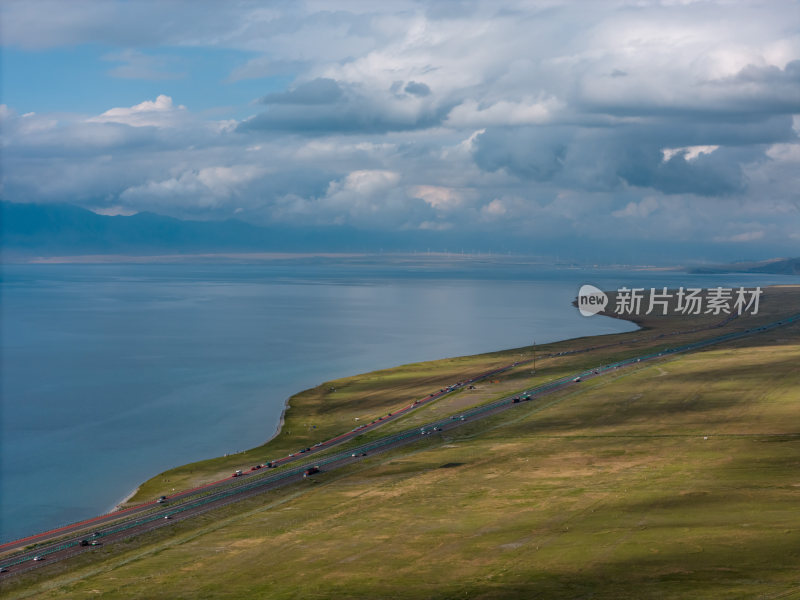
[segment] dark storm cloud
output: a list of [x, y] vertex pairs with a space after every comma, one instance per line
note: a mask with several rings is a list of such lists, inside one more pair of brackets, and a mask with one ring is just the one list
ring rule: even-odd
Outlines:
[[524, 127], [520, 128], [489, 128], [477, 138], [477, 144], [474, 155], [476, 163], [483, 169], [490, 171], [496, 171], [503, 168], [522, 178], [538, 181], [550, 181], [563, 167], [563, 162], [569, 145], [574, 134], [574, 129], [563, 127]]
[[405, 92], [420, 97], [429, 96], [431, 93], [430, 87], [425, 84], [414, 81], [409, 81], [406, 85], [404, 89]]
[[[314, 135], [335, 133], [368, 134], [426, 129], [440, 125], [453, 105], [447, 103], [439, 105], [409, 96], [400, 95], [337, 81], [327, 78], [318, 78], [287, 91], [270, 94], [262, 98], [261, 102], [268, 105], [267, 110], [244, 121], [237, 127], [240, 132], [275, 131], [305, 135]], [[417, 92], [415, 96], [425, 96], [422, 83], [411, 87]]]
[[342, 97], [342, 90], [335, 80], [327, 78], [318, 78], [313, 80], [299, 85], [292, 90], [270, 94], [261, 98], [260, 102], [266, 104], [284, 104], [303, 105], [330, 104], [335, 102]]
[[519, 178], [590, 191], [614, 191], [626, 185], [658, 190], [666, 194], [690, 193], [705, 196], [726, 195], [744, 190], [744, 180], [741, 165], [763, 157], [763, 149], [744, 148], [732, 149], [720, 148], [709, 153], [687, 158], [687, 152], [678, 151], [666, 158], [663, 151], [669, 147], [633, 131], [626, 136], [616, 131], [581, 132], [576, 129], [554, 127], [550, 128], [526, 128], [515, 130], [488, 130], [477, 138], [475, 160], [480, 167], [488, 171], [504, 169]]

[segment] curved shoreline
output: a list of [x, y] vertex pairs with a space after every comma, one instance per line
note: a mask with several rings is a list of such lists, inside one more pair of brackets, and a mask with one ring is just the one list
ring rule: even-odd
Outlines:
[[[285, 421], [285, 416], [287, 411], [291, 408], [290, 401], [294, 394], [285, 400], [285, 402], [281, 412], [280, 417], [273, 435], [268, 438], [262, 445], [266, 444], [270, 442], [276, 438], [281, 432]], [[301, 391], [297, 393], [301, 393], [306, 390]]]

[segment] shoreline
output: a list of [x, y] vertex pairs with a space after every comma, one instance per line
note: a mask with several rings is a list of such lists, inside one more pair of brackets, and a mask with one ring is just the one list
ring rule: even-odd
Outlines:
[[141, 484], [139, 484], [128, 494], [120, 501], [115, 504], [112, 509], [108, 511], [109, 514], [118, 511], [122, 509], [126, 503], [136, 495], [140, 491]]
[[[617, 334], [599, 334], [587, 336], [571, 337], [566, 337], [565, 339], [544, 343], [543, 346], [565, 342], [581, 340], [587, 341], [593, 338], [600, 338], [610, 335], [620, 335], [646, 331], [652, 328], [640, 321], [647, 321], [647, 318], [642, 320], [622, 317], [611, 313], [607, 313], [603, 312], [598, 315], [630, 322], [636, 328], [630, 331]], [[279, 419], [272, 434], [261, 445], [266, 444], [272, 441], [280, 435], [286, 423], [287, 411], [293, 407], [291, 400], [300, 394], [314, 388], [311, 388], [307, 388], [289, 396], [283, 404]], [[146, 480], [139, 483], [127, 494], [109, 509], [106, 514], [112, 514], [117, 511], [124, 508], [142, 489], [150, 480]], [[569, 354], [586, 352], [606, 347], [612, 347], [627, 342], [623, 340], [600, 346], [590, 346], [565, 352]], [[712, 329], [725, 323], [708, 323], [701, 329]], [[785, 284], [781, 286], [774, 286], [784, 289], [800, 288], [797, 284]], [[660, 338], [679, 333], [686, 333], [685, 329], [684, 331], [671, 331], [667, 334], [658, 335], [657, 337]], [[506, 348], [507, 349], [495, 352], [514, 352], [518, 348]], [[260, 446], [257, 446], [247, 450], [254, 450]], [[560, 356], [562, 353], [557, 353], [553, 356]], [[396, 365], [394, 369], [403, 365]], [[697, 329], [688, 331], [693, 332], [697, 331]], [[424, 362], [437, 362], [435, 360]], [[461, 357], [448, 357], [451, 358], [463, 358]], [[542, 358], [548, 355], [542, 354]], [[222, 458], [222, 456], [214, 457], [215, 458]]]
[[[267, 439], [256, 446], [242, 450], [212, 457], [208, 460], [224, 458], [230, 455], [249, 452], [269, 443], [280, 435], [284, 427], [288, 410], [292, 408], [291, 401], [294, 397], [314, 389], [315, 385], [304, 388], [288, 396], [283, 405], [278, 421], [272, 434]], [[549, 341], [542, 344], [542, 346], [609, 335], [618, 335], [644, 331], [648, 329], [638, 321], [611, 313], [601, 313], [597, 316], [607, 317], [616, 320], [630, 323], [635, 327], [631, 330], [611, 333], [600, 333], [589, 335], [577, 335]], [[469, 355], [442, 357], [422, 362], [432, 362], [498, 353], [511, 352], [518, 348], [513, 347], [496, 350], [492, 350]], [[151, 478], [139, 483], [134, 490], [115, 506], [113, 510], [119, 510], [125, 508], [127, 503], [138, 494], [142, 486], [152, 479]], [[397, 364], [389, 367], [383, 367], [376, 370], [392, 369], [399, 368], [414, 362]], [[373, 372], [367, 371], [362, 373], [357, 373], [344, 377], [355, 377]], [[173, 468], [180, 468], [194, 463], [189, 462]], [[323, 385], [324, 381], [316, 385]]]
[[[287, 411], [291, 408], [290, 401], [296, 394], [292, 394], [289, 398], [287, 398], [284, 404], [277, 424], [273, 435], [268, 438], [262, 445], [264, 445], [270, 442], [276, 438], [281, 432], [285, 421], [285, 416]], [[297, 393], [302, 393], [307, 390], [303, 390]]]

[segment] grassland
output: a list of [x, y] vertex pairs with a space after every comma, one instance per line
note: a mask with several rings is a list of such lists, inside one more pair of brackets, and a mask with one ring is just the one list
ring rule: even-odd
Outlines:
[[[712, 328], [722, 320], [721, 316], [703, 314], [687, 318], [652, 316], [631, 319], [641, 326], [643, 330], [622, 334], [580, 338], [540, 346], [511, 349], [506, 351], [411, 364], [327, 382], [292, 396], [287, 403], [283, 425], [278, 435], [266, 444], [237, 454], [183, 465], [160, 474], [143, 483], [127, 501], [128, 505], [151, 500], [163, 494], [193, 487], [228, 476], [234, 470], [286, 455], [352, 429], [355, 425], [375, 419], [458, 380], [538, 355], [535, 374], [530, 367], [515, 370], [478, 385], [476, 390], [463, 391], [416, 411], [411, 416], [382, 428], [371, 437], [450, 414], [565, 375], [606, 362], [638, 355], [649, 349], [680, 344], [773, 320], [800, 304], [800, 288], [788, 286], [770, 288], [763, 299], [758, 316], [746, 315], [721, 328]], [[612, 293], [610, 308], [615, 301]]]
[[[7, 598], [644, 598], [800, 598], [800, 324], [615, 374], [519, 407], [438, 439], [432, 438], [303, 483], [99, 552], [92, 560], [87, 556], [25, 575], [5, 586]], [[297, 436], [303, 425], [330, 420], [351, 427], [355, 416], [368, 419], [461, 376], [527, 352], [523, 350], [409, 366], [326, 384], [292, 399], [283, 437], [253, 452], [275, 453], [304, 445]], [[660, 338], [691, 324], [656, 318], [642, 322], [647, 331], [562, 342], [541, 353], [596, 348], [587, 352], [538, 360], [536, 374], [521, 368], [473, 393], [462, 392], [408, 417], [406, 423], [475, 404], [580, 366], [604, 362], [662, 344], [673, 345], [709, 332], [694, 332]], [[772, 290], [761, 315], [729, 324], [733, 328], [770, 320], [800, 307], [800, 289]], [[161, 479], [208, 477], [220, 463], [211, 461], [162, 475]]]

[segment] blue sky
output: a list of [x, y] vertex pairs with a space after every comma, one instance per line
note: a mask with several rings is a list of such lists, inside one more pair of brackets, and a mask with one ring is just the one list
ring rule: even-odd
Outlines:
[[[561, 1], [197, 2], [12, 0], [2, 3], [2, 197], [17, 202], [70, 202], [108, 215], [149, 211], [190, 219], [238, 218], [260, 224], [341, 224], [374, 231], [457, 232], [501, 243], [509, 236], [567, 246], [583, 239], [669, 257], [672, 248], [704, 248], [714, 257], [753, 258], [800, 253], [800, 3], [793, 1]], [[545, 253], [531, 241], [530, 253]]]

